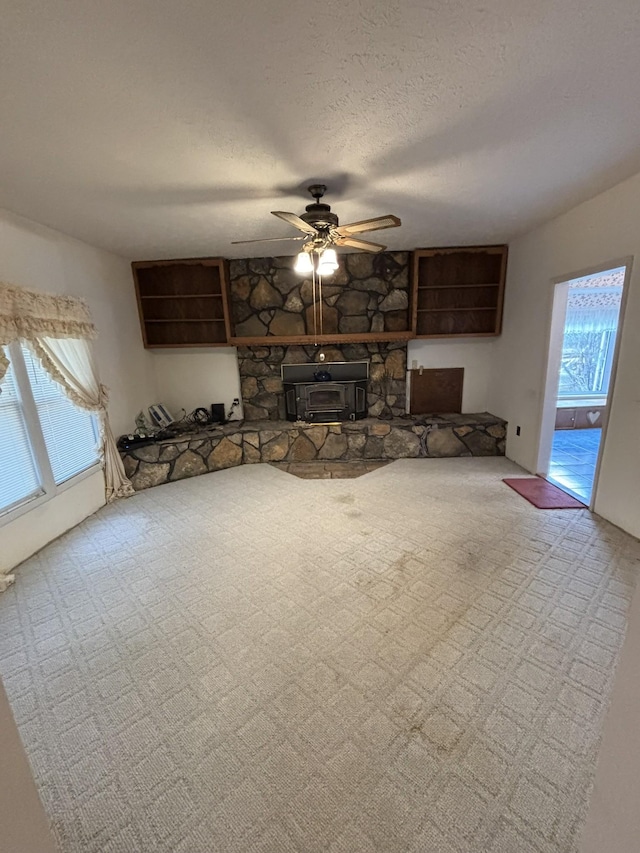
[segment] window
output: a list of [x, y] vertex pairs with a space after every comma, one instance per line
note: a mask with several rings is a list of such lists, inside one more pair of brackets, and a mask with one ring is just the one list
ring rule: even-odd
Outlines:
[[60, 484], [94, 464], [97, 459], [97, 439], [95, 417], [87, 411], [79, 408], [72, 403], [57, 383], [53, 381], [27, 349], [23, 347], [22, 352], [42, 431], [55, 483]]
[[30, 442], [23, 407], [15, 382], [13, 364], [11, 364], [0, 388], [0, 508], [6, 509], [43, 493]]
[[561, 362], [559, 397], [569, 397], [607, 395], [615, 343], [615, 330], [607, 329], [596, 331], [570, 332], [565, 334]]
[[617, 268], [607, 272], [574, 280], [569, 284], [558, 394], [560, 399], [578, 401], [582, 398], [593, 399], [600, 396], [606, 404], [612, 366], [623, 286], [624, 268]]
[[100, 459], [99, 438], [96, 419], [93, 414], [74, 405], [59, 385], [50, 378], [27, 348], [16, 343], [6, 348], [11, 365], [0, 387], [0, 514], [6, 514], [36, 500], [44, 500], [54, 495], [58, 487], [97, 464]]

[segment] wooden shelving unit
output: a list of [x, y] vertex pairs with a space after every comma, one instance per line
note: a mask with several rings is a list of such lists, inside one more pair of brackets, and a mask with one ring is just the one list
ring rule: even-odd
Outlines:
[[495, 336], [500, 334], [507, 258], [507, 245], [424, 249], [415, 250], [413, 272], [413, 328], [417, 338], [426, 338], [477, 336]]
[[235, 345], [255, 347], [259, 346], [329, 344], [337, 344], [406, 341], [411, 340], [414, 336], [410, 330], [405, 332], [361, 333], [337, 333], [320, 335], [288, 336], [232, 337], [230, 341], [231, 345]]
[[227, 280], [226, 261], [218, 258], [189, 259], [133, 262], [132, 266], [145, 348], [212, 347], [229, 345], [230, 332], [227, 297]]

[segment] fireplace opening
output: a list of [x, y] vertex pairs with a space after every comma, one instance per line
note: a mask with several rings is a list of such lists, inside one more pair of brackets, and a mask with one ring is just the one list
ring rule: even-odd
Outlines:
[[330, 381], [315, 378], [314, 374], [318, 373], [318, 364], [286, 365], [281, 366], [285, 399], [286, 418], [291, 421], [326, 422], [353, 420], [364, 418], [367, 413], [368, 362], [357, 362], [343, 363], [324, 363], [322, 373], [331, 377]]
[[364, 418], [367, 412], [366, 397], [366, 380], [348, 380], [340, 383], [284, 383], [286, 418], [291, 421], [326, 422], [353, 420]]
[[306, 403], [308, 412], [333, 411], [341, 411], [345, 406], [346, 393], [344, 384], [327, 384], [323, 383], [319, 387], [313, 386], [307, 386]]

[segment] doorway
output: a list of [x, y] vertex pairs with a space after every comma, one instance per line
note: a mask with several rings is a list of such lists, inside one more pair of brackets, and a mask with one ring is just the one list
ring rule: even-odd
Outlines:
[[625, 285], [629, 264], [624, 264], [555, 283], [548, 370], [538, 469], [551, 482], [589, 506], [593, 503], [614, 378], [618, 336]]

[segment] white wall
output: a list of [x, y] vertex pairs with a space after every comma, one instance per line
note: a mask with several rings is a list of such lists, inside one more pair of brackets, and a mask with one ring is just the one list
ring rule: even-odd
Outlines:
[[[184, 408], [188, 413], [198, 406], [207, 407], [216, 402], [224, 402], [227, 413], [234, 397], [241, 398], [239, 374], [235, 347], [191, 350], [155, 350], [151, 353], [159, 402], [165, 403], [171, 413], [177, 417]], [[408, 345], [408, 367], [413, 359], [426, 368], [461, 367], [465, 369], [463, 397], [463, 412], [481, 412], [487, 410], [492, 354], [495, 339], [469, 339], [463, 342], [454, 343], [444, 340], [426, 341], [410, 341]], [[237, 408], [233, 417], [242, 417], [242, 408]]]
[[496, 339], [469, 338], [463, 341], [453, 342], [445, 339], [408, 341], [407, 366], [411, 370], [413, 360], [417, 361], [418, 367], [431, 368], [464, 368], [462, 411], [466, 413], [475, 413], [489, 411], [489, 385]]
[[[126, 260], [9, 213], [0, 211], [0, 280], [22, 287], [85, 297], [100, 335], [95, 342], [95, 354], [102, 381], [111, 389], [110, 410], [111, 422], [115, 435], [132, 429], [134, 416], [140, 408], [154, 402], [156, 397], [155, 381], [150, 355], [143, 349], [130, 265]], [[0, 571], [10, 568], [96, 510], [104, 501], [101, 474], [83, 481], [25, 515], [0, 527]]]
[[2, 827], [2, 840], [0, 849], [14, 853], [55, 853], [56, 848], [49, 829], [49, 822], [39, 798], [25, 751], [20, 738], [3, 685], [0, 679], [0, 754], [2, 758], [2, 773], [0, 773], [0, 827]]
[[[495, 344], [489, 396], [489, 410], [509, 421], [507, 455], [529, 471], [536, 470], [554, 279], [569, 279], [591, 268], [609, 264], [616, 267], [625, 257], [636, 256], [637, 260], [632, 271], [625, 316], [621, 332], [620, 358], [611, 405], [608, 429], [595, 505], [596, 512], [636, 536], [640, 536], [640, 456], [638, 445], [640, 430], [640, 388], [638, 381], [640, 352], [640, 175], [637, 175], [510, 244], [503, 331]], [[516, 425], [521, 425], [521, 437], [515, 435]]]
[[[239, 373], [235, 347], [186, 350], [152, 350], [152, 360], [158, 398], [155, 402], [163, 402], [174, 417], [178, 417], [183, 408], [188, 413], [199, 407], [210, 408], [212, 403], [224, 403], [227, 415], [234, 398], [241, 398]], [[234, 410], [234, 420], [242, 416], [242, 404]]]
[[54, 498], [42, 503], [0, 528], [0, 574], [6, 573], [66, 531], [78, 524], [105, 504], [104, 477], [100, 470], [57, 494]]
[[638, 790], [640, 782], [640, 739], [637, 735], [640, 712], [640, 597], [636, 591], [628, 617], [627, 632], [616, 671], [610, 706], [605, 721], [589, 809], [581, 840], [580, 853], [638, 853], [640, 834], [640, 810], [638, 806]]

